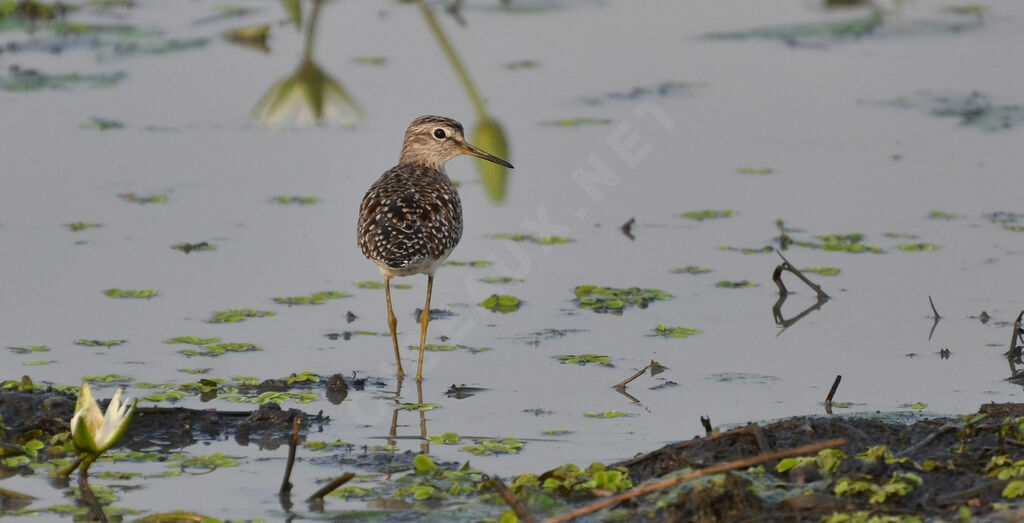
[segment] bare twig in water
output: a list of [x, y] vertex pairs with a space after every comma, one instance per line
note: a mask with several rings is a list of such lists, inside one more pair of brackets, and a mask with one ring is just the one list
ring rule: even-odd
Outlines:
[[635, 217], [631, 217], [628, 221], [623, 224], [620, 228], [624, 235], [628, 237], [631, 240], [635, 240], [635, 237], [632, 231], [632, 227], [635, 223]]
[[712, 436], [713, 428], [711, 424], [710, 417], [706, 415], [700, 417], [701, 423], [706, 433], [706, 436]]
[[937, 320], [942, 318], [940, 314], [938, 312], [934, 304], [932, 297], [929, 295], [928, 297], [930, 305], [934, 315], [933, 317]]
[[526, 507], [506, 486], [499, 477], [495, 476], [491, 477], [485, 474], [482, 478], [485, 483], [489, 483], [503, 498], [509, 506], [515, 513], [519, 519], [526, 523], [536, 523], [537, 520], [531, 515]]
[[289, 442], [289, 449], [285, 472], [279, 492], [281, 494], [290, 492], [292, 485], [290, 481], [290, 477], [292, 470], [294, 464], [299, 437], [300, 418], [293, 416], [293, 433]]
[[[772, 278], [779, 290], [780, 294], [779, 298], [773, 306], [772, 309], [774, 319], [777, 325], [783, 327], [779, 334], [811, 312], [820, 309], [824, 303], [830, 299], [830, 298], [820, 287], [807, 279], [799, 269], [795, 268], [777, 249], [776, 251], [784, 262], [775, 268]], [[794, 274], [812, 289], [817, 294], [817, 299], [816, 303], [810, 306], [792, 318], [786, 319], [782, 314], [782, 307], [788, 296], [788, 291], [781, 277], [783, 271], [788, 271]]]
[[348, 472], [336, 478], [317, 491], [306, 500], [318, 508], [322, 509], [324, 496], [325, 496], [346, 483], [355, 477], [355, 473]]
[[952, 431], [957, 429], [959, 425], [950, 423], [942, 426], [925, 438], [917, 443], [897, 453], [897, 457], [901, 457], [906, 456], [927, 445], [935, 439], [947, 432]]
[[645, 373], [650, 367], [650, 365], [648, 365], [643, 368], [631, 376], [621, 382], [614, 385], [613, 388], [619, 389], [623, 389], [631, 382]]
[[781, 279], [781, 273], [783, 270], [791, 272], [795, 275], [816, 293], [819, 299], [829, 299], [830, 297], [822, 290], [820, 286], [812, 282], [798, 269], [794, 266], [783, 256], [779, 250], [775, 251], [782, 259], [784, 263], [777, 267], [773, 275], [773, 280], [779, 288], [781, 293], [785, 294], [787, 291]]
[[827, 414], [832, 414], [832, 401], [835, 394], [841, 381], [842, 377], [841, 375], [837, 375], [825, 400], [825, 409]]
[[78, 481], [81, 495], [84, 502], [89, 509], [88, 521], [99, 521], [103, 523], [109, 522], [97, 498], [95, 496], [89, 485], [86, 474], [80, 474]]
[[601, 509], [618, 503], [700, 478], [709, 475], [745, 468], [767, 462], [785, 458], [812, 454], [824, 449], [839, 447], [846, 443], [845, 437], [812, 444], [777, 452], [759, 455], [712, 466], [684, 475], [641, 485], [617, 495], [608, 497], [562, 515], [544, 521], [547, 523], [562, 523], [597, 511]]

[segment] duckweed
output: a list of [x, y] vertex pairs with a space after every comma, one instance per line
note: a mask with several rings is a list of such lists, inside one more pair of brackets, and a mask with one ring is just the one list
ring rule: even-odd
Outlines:
[[684, 212], [680, 214], [680, 217], [699, 221], [703, 221], [709, 219], [719, 219], [731, 217], [734, 215], [734, 211], [729, 209], [723, 210], [714, 210], [706, 209], [708, 210], [690, 211]]
[[574, 241], [573, 239], [564, 237], [554, 236], [544, 236], [538, 237], [530, 235], [518, 233], [498, 233], [492, 235], [492, 238], [508, 240], [519, 242], [527, 242], [545, 245], [550, 245], [570, 243]]
[[313, 196], [275, 196], [270, 200], [274, 203], [285, 205], [295, 204], [304, 205], [311, 205], [320, 202], [320, 198]]
[[510, 313], [518, 310], [521, 302], [517, 297], [509, 295], [501, 295], [495, 294], [481, 301], [478, 305], [493, 312]]
[[74, 344], [86, 346], [101, 347], [111, 347], [123, 344], [127, 341], [123, 339], [101, 340], [77, 339]]
[[77, 232], [83, 230], [91, 228], [96, 228], [101, 227], [101, 224], [96, 222], [80, 222], [75, 222], [64, 224], [67, 227], [73, 232]]
[[705, 274], [711, 272], [711, 268], [705, 268], [693, 265], [688, 265], [688, 266], [681, 268], [672, 269], [670, 272], [674, 274], [689, 274], [693, 275], [700, 274]]
[[584, 365], [590, 363], [594, 363], [604, 365], [610, 365], [611, 361], [610, 357], [604, 355], [592, 354], [582, 354], [578, 355], [557, 355], [553, 357], [564, 364], [575, 364]]
[[722, 288], [744, 288], [755, 287], [759, 284], [747, 280], [731, 281], [725, 280], [721, 280], [723, 281], [716, 282], [715, 286]]
[[595, 310], [595, 312], [611, 312], [621, 314], [621, 311], [629, 306], [637, 306], [641, 308], [646, 308], [650, 302], [670, 299], [672, 295], [658, 289], [624, 288], [617, 288], [589, 285], [581, 285], [574, 288], [578, 307]]
[[276, 314], [272, 311], [263, 311], [251, 309], [233, 309], [222, 311], [213, 311], [211, 317], [204, 321], [208, 323], [233, 323], [243, 321], [249, 318], [257, 318], [270, 317]]
[[147, 299], [156, 295], [158, 291], [150, 289], [131, 290], [127, 289], [111, 288], [104, 291], [103, 292], [106, 296], [116, 298], [134, 298]]
[[283, 297], [277, 297], [273, 298], [274, 302], [282, 304], [292, 305], [313, 304], [321, 304], [330, 299], [337, 299], [351, 296], [351, 294], [334, 290], [328, 290], [326, 291], [318, 291], [313, 293], [309, 296]]
[[654, 329], [655, 335], [670, 338], [685, 338], [694, 334], [700, 334], [704, 331], [697, 329], [678, 326], [668, 327], [661, 323], [659, 323]]

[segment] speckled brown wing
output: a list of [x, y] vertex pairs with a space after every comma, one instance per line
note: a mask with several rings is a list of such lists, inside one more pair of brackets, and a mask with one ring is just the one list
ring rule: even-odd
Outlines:
[[365, 257], [394, 271], [398, 275], [431, 272], [437, 261], [447, 256], [461, 239], [463, 228], [461, 202], [455, 187], [444, 173], [425, 166], [405, 164], [388, 170], [368, 191], [362, 200], [357, 231], [359, 246]]

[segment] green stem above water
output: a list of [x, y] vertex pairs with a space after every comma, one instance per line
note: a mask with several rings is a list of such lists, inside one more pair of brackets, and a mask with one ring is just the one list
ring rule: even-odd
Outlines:
[[421, 0], [419, 4], [424, 17], [429, 27], [461, 81], [480, 120], [487, 120], [487, 113], [478, 91], [468, 72], [463, 65], [454, 48], [440, 26], [431, 8]]

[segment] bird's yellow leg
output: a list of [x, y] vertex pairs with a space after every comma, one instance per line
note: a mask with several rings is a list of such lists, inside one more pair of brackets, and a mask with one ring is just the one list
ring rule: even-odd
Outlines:
[[422, 371], [423, 361], [427, 331], [430, 318], [430, 304], [433, 280], [434, 279], [433, 275], [428, 275], [428, 284], [425, 305], [420, 317], [421, 329], [421, 334], [420, 349], [417, 374], [417, 381], [422, 380]]
[[384, 276], [385, 284], [388, 315], [387, 319], [393, 343], [396, 358], [397, 368], [397, 375], [400, 377], [404, 376], [404, 373], [400, 359], [399, 347], [397, 337], [397, 319], [393, 312], [390, 290], [390, 276]]

